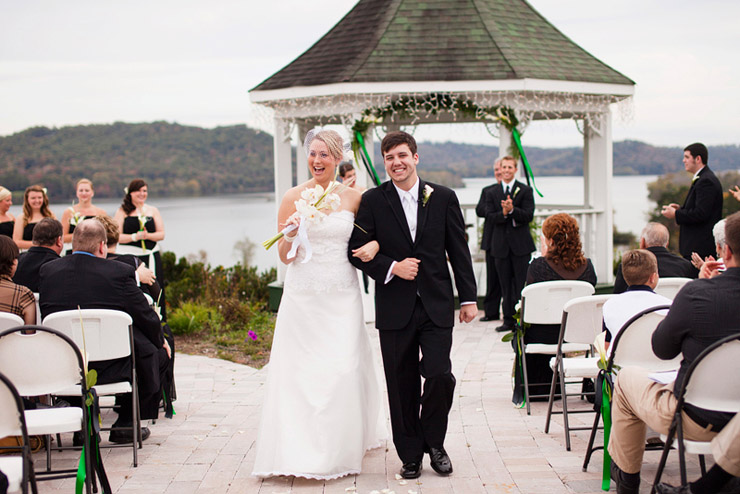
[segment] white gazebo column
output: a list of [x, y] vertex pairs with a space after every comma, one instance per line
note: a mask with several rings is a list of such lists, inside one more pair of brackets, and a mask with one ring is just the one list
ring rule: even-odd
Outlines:
[[303, 144], [307, 133], [310, 128], [309, 124], [302, 120], [297, 126], [297, 137], [296, 160], [296, 172], [297, 184], [303, 183], [309, 180], [310, 176], [308, 165], [307, 156]]
[[[276, 208], [275, 217], [277, 224], [277, 214], [282, 198], [289, 189], [293, 186], [292, 181], [292, 159], [291, 138], [289, 132], [289, 127], [286, 122], [276, 116], [275, 121], [274, 144], [274, 181]], [[287, 266], [278, 260], [277, 264], [278, 278], [279, 283], [284, 281]], [[277, 248], [275, 247], [276, 257], [277, 255]]]
[[598, 120], [590, 124], [586, 121], [584, 127], [584, 172], [585, 206], [601, 212], [589, 216], [593, 219], [582, 225], [586, 255], [591, 257], [597, 272], [599, 283], [612, 283], [614, 279], [612, 270], [613, 256], [613, 227], [612, 190], [613, 154], [611, 127], [611, 112], [607, 110], [599, 116]]

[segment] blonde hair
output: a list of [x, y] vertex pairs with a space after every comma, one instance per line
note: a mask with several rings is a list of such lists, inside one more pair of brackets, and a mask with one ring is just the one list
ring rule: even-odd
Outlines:
[[94, 189], [94, 187], [92, 181], [86, 178], [81, 178], [81, 179], [77, 181], [75, 186], [75, 190], [80, 186], [78, 185], [85, 183], [89, 185], [91, 189], [95, 190]]
[[0, 201], [1, 201], [12, 195], [12, 194], [9, 190], [2, 186], [0, 186]]
[[319, 132], [314, 136], [314, 139], [319, 140], [327, 146], [329, 152], [336, 161], [341, 161], [343, 157], [343, 139], [336, 131], [327, 129]]

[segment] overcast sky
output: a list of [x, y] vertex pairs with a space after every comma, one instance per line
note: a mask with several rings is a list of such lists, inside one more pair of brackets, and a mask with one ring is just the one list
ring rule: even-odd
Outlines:
[[[58, 126], [94, 123], [166, 121], [208, 127], [243, 123], [270, 128], [249, 103], [248, 91], [297, 57], [334, 25], [357, 2], [353, 0], [275, 0], [127, 0], [123, 2], [92, 0], [0, 0], [0, 135], [8, 135], [35, 125]], [[637, 83], [631, 118], [625, 120], [614, 114], [614, 139], [636, 139], [659, 145], [682, 146], [697, 140], [712, 144], [740, 143], [740, 65], [738, 61], [740, 2], [729, 0], [690, 1], [686, 0], [529, 0], [536, 9], [576, 43]], [[525, 133], [525, 144], [551, 146], [579, 145], [582, 141], [572, 122], [534, 124]], [[497, 144], [480, 126], [425, 126], [416, 130], [419, 139]]]

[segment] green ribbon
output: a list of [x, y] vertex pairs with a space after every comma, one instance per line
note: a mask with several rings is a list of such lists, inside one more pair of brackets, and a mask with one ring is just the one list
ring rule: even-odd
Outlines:
[[534, 189], [541, 198], [543, 195], [537, 188], [535, 184], [533, 172], [529, 164], [525, 154], [522, 146], [519, 132], [515, 126], [511, 130], [513, 138], [520, 155], [525, 168], [525, 174], [528, 185], [531, 178], [531, 184]]
[[602, 408], [601, 413], [604, 427], [603, 428], [604, 436], [603, 459], [602, 484], [602, 490], [609, 491], [610, 487], [611, 477], [610, 473], [611, 467], [611, 458], [608, 449], [608, 443], [610, 435], [611, 423], [611, 403], [610, 399], [611, 391], [606, 376], [602, 381]]
[[366, 148], [364, 140], [362, 135], [359, 131], [355, 131], [355, 135], [358, 142], [362, 151], [361, 155], [364, 159], [364, 163], [372, 178], [376, 186], [380, 185], [381, 182], [373, 165], [369, 154]]
[[75, 490], [76, 494], [82, 494], [86, 477], [87, 475], [86, 469], [85, 454], [86, 453], [84, 445], [83, 446], [81, 456], [79, 462], [78, 468], [76, 476], [76, 486]]

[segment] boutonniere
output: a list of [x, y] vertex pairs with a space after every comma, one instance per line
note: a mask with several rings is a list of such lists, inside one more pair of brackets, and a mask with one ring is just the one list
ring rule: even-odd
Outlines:
[[514, 190], [513, 194], [512, 199], [515, 198], [518, 193], [519, 193], [520, 189], [521, 188], [516, 188], [516, 190]]
[[429, 199], [434, 190], [430, 185], [427, 184], [426, 183], [422, 192], [422, 207], [426, 206]]

